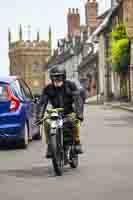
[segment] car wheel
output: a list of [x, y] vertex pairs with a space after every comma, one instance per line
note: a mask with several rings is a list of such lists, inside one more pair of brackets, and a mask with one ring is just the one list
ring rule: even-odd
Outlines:
[[23, 137], [24, 135], [22, 142], [22, 148], [27, 148], [29, 142], [29, 138], [28, 134], [29, 136], [28, 131], [28, 127], [27, 123], [25, 123]]

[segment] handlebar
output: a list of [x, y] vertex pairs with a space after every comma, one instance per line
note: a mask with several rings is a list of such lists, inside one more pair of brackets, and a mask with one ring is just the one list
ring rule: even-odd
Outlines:
[[48, 109], [46, 112], [50, 114], [54, 112], [64, 112], [64, 108], [51, 108], [53, 109]]
[[[48, 109], [45, 111], [49, 114], [51, 114], [55, 112], [58, 113], [63, 113], [64, 112], [64, 108], [53, 108], [51, 109], [52, 108]], [[39, 125], [43, 123], [43, 121], [44, 121], [49, 117], [45, 116], [37, 122], [36, 121], [36, 125]]]

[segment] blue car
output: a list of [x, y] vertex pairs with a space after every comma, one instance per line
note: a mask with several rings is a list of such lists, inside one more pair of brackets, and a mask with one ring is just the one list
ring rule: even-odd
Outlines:
[[0, 144], [5, 144], [11, 142], [16, 143], [21, 145], [21, 147], [26, 148], [28, 145], [30, 139], [31, 141], [33, 137], [39, 138], [40, 136], [40, 132], [39, 127], [36, 126], [34, 122], [35, 122], [36, 118], [36, 110], [37, 106], [36, 101], [32, 94], [30, 89], [23, 79], [19, 77], [10, 76], [5, 78], [0, 78]]

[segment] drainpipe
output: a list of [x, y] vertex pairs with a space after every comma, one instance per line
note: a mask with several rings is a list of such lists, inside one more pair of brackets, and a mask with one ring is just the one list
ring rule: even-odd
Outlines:
[[105, 40], [105, 67], [104, 82], [105, 80], [104, 89], [104, 103], [108, 103], [110, 99], [110, 67], [108, 59], [109, 55], [109, 51], [108, 53], [109, 47], [109, 36], [107, 32], [106, 32], [104, 36]]

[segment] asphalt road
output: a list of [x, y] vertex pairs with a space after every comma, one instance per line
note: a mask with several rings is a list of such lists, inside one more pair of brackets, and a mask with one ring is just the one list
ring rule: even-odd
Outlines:
[[51, 162], [45, 159], [45, 151], [44, 144], [38, 141], [31, 142], [27, 150], [0, 150], [0, 200], [55, 200], [132, 200], [133, 198], [133, 113], [117, 110], [105, 110], [101, 107], [91, 106], [86, 106], [85, 113], [85, 121], [82, 125], [81, 133], [84, 150], [84, 154], [80, 158], [80, 164], [77, 170], [73, 170], [66, 166], [64, 174], [62, 177], [55, 177], [52, 169]]

